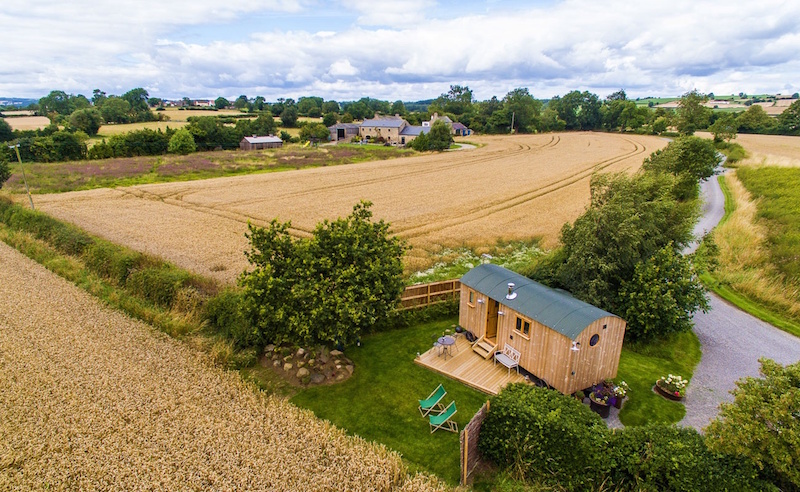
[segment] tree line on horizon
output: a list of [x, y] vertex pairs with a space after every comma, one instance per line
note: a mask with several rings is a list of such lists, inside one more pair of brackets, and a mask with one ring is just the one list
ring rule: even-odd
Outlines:
[[[232, 102], [220, 97], [215, 100], [213, 109], [233, 108], [241, 111], [242, 115], [218, 117], [191, 117], [188, 130], [194, 140], [194, 149], [186, 134], [181, 133], [181, 145], [174, 146], [176, 153], [236, 148], [243, 135], [278, 131], [274, 119], [279, 118], [282, 127], [291, 128], [309, 126], [300, 138], [327, 139], [323, 127], [367, 119], [379, 115], [400, 115], [413, 125], [428, 121], [434, 113], [447, 116], [481, 134], [531, 133], [580, 130], [587, 131], [630, 132], [641, 134], [690, 135], [699, 130], [710, 130], [718, 141], [734, 138], [737, 132], [791, 135], [800, 135], [800, 100], [796, 100], [777, 118], [768, 115], [760, 105], [752, 105], [740, 113], [721, 113], [704, 106], [709, 97], [695, 90], [683, 94], [676, 109], [644, 106], [629, 99], [622, 88], [602, 99], [594, 93], [575, 90], [548, 100], [536, 99], [527, 88], [515, 88], [499, 100], [496, 96], [484, 101], [477, 101], [468, 86], [451, 85], [449, 91], [432, 100], [406, 104], [401, 99], [393, 102], [365, 97], [355, 101], [339, 102], [312, 96], [268, 102], [261, 96], [252, 99], [242, 94]], [[117, 96], [95, 88], [91, 99], [54, 90], [29, 109], [50, 119], [51, 124], [41, 130], [15, 131], [0, 117], [0, 141], [16, 140], [26, 161], [46, 162], [168, 153], [169, 142], [176, 130], [160, 131], [140, 130], [104, 141], [93, 154], [87, 146], [88, 137], [96, 135], [102, 125], [164, 120], [170, 119], [163, 112], [165, 100], [153, 97], [143, 88], [136, 88]], [[12, 160], [12, 153], [4, 148], [0, 150], [0, 160]], [[321, 123], [301, 121], [301, 117], [322, 118]], [[285, 132], [280, 137], [292, 142], [292, 136]], [[183, 98], [182, 104], [191, 104], [190, 100]], [[255, 116], [258, 124], [247, 121]]]

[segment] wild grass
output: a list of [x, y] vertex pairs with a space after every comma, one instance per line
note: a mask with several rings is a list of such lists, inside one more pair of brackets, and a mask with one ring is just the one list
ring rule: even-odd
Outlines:
[[[797, 181], [800, 170], [783, 168], [740, 168], [735, 175], [727, 174], [721, 181], [726, 197], [726, 217], [713, 232], [714, 241], [718, 248], [717, 269], [703, 274], [702, 279], [708, 287], [746, 311], [788, 332], [800, 336], [800, 300], [796, 259], [798, 226], [800, 222], [798, 207]], [[750, 186], [762, 193], [759, 198], [755, 199], [738, 178], [743, 175]]]
[[[341, 145], [331, 147], [305, 148], [295, 145], [289, 145], [283, 148], [248, 152], [234, 151], [216, 151], [186, 155], [146, 156], [88, 161], [73, 161], [53, 163], [23, 163], [31, 193], [57, 193], [106, 187], [118, 187], [156, 183], [195, 180], [217, 177], [293, 170], [389, 159], [411, 155], [411, 151], [385, 147]], [[24, 193], [20, 164], [11, 163], [12, 177], [3, 187], [12, 193]]]

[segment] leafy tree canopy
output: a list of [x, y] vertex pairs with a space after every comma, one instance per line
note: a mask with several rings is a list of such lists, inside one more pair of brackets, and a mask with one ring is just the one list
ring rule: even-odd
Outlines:
[[94, 136], [98, 133], [99, 129], [104, 122], [103, 117], [98, 109], [92, 108], [88, 108], [75, 111], [70, 116], [70, 126], [73, 128], [84, 132], [90, 136]]
[[370, 202], [362, 202], [355, 206], [350, 216], [318, 224], [309, 239], [294, 239], [289, 235], [290, 223], [281, 223], [274, 219], [266, 229], [248, 225], [251, 250], [245, 253], [253, 269], [242, 274], [238, 282], [243, 288], [243, 309], [253, 329], [251, 343], [259, 344], [289, 342], [300, 344], [327, 343], [351, 344], [363, 333], [384, 320], [395, 306], [403, 289], [402, 270], [402, 256], [406, 247], [401, 240], [389, 236], [389, 225], [383, 221], [373, 222]]
[[768, 359], [760, 359], [762, 378], [748, 377], [738, 381], [733, 391], [734, 403], [721, 403], [719, 417], [705, 430], [709, 447], [717, 451], [745, 457], [754, 463], [763, 473], [765, 477], [774, 481], [784, 490], [799, 490], [800, 484], [800, 362], [785, 366]]
[[183, 128], [176, 131], [169, 140], [168, 147], [168, 151], [169, 153], [185, 155], [196, 151], [196, 145], [192, 134], [187, 129]]
[[684, 94], [678, 102], [677, 119], [677, 125], [678, 132], [684, 135], [691, 135], [696, 131], [707, 127], [712, 113], [711, 109], [703, 105], [708, 101], [708, 97], [699, 93], [696, 89]]

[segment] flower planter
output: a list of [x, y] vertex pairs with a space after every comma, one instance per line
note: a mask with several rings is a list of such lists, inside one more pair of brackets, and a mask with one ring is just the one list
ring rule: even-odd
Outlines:
[[616, 397], [614, 403], [614, 407], [618, 409], [621, 409], [622, 404], [624, 397]]
[[590, 406], [591, 410], [598, 414], [603, 418], [608, 418], [610, 411], [610, 405], [604, 402], [596, 400], [590, 395], [589, 399], [590, 401]]
[[659, 379], [656, 383], [655, 387], [655, 391], [662, 396], [668, 399], [675, 401], [682, 401], [685, 397], [676, 394], [666, 389], [661, 386], [663, 380]]

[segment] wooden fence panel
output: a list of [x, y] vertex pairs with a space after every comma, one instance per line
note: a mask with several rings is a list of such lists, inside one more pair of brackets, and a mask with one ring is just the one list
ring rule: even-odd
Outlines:
[[401, 297], [401, 310], [427, 306], [436, 303], [459, 298], [461, 285], [459, 280], [448, 280], [424, 284], [420, 284], [406, 287]]
[[460, 481], [461, 485], [468, 485], [471, 480], [471, 474], [482, 458], [478, 450], [478, 443], [482, 424], [486, 417], [489, 411], [489, 401], [487, 401], [462, 430], [460, 436], [461, 460], [461, 472]]

